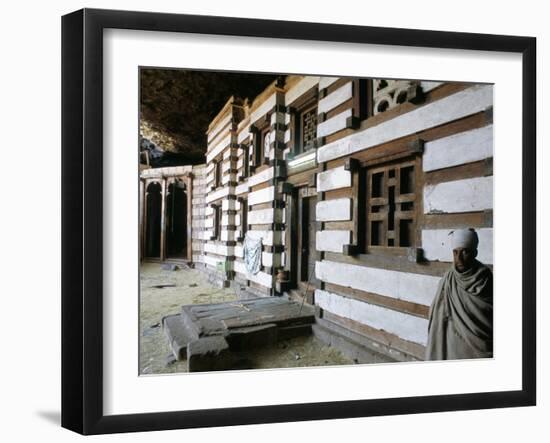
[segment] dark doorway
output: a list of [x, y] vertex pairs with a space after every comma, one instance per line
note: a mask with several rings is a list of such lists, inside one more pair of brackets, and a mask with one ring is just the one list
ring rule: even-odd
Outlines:
[[187, 258], [187, 195], [185, 183], [178, 180], [169, 185], [166, 202], [166, 249], [168, 258]]
[[162, 200], [161, 185], [158, 183], [152, 183], [147, 187], [146, 208], [146, 228], [145, 251], [145, 256], [149, 257], [160, 258], [161, 224]]
[[304, 295], [306, 295], [308, 303], [313, 303], [313, 293], [319, 282], [315, 276], [315, 264], [317, 255], [316, 250], [316, 219], [315, 212], [317, 199], [315, 195], [311, 195], [313, 191], [306, 187], [293, 190], [290, 215], [291, 234], [290, 239], [290, 278], [295, 288]]

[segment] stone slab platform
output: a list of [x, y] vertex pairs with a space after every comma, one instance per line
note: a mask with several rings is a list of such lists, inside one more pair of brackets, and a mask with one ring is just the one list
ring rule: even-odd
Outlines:
[[182, 306], [181, 313], [165, 317], [161, 320], [173, 354], [179, 360], [187, 359], [188, 372], [232, 369], [234, 352], [239, 352], [275, 343], [277, 340], [310, 334], [312, 325], [315, 321], [315, 310], [310, 306], [301, 304], [283, 297], [266, 297], [219, 303]]

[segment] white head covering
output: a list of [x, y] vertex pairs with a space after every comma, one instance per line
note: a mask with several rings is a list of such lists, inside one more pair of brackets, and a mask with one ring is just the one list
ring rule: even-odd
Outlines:
[[475, 230], [471, 228], [467, 229], [464, 229], [452, 231], [450, 234], [452, 237], [452, 249], [463, 248], [475, 250], [477, 249], [479, 240], [478, 241], [478, 236]]

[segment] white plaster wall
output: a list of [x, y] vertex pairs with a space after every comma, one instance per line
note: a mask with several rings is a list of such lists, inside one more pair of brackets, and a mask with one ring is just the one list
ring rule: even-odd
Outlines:
[[316, 247], [317, 251], [324, 251], [342, 253], [343, 249], [343, 245], [350, 244], [351, 235], [351, 231], [337, 230], [326, 230], [324, 231], [318, 231], [316, 234]]
[[[453, 258], [450, 231], [451, 233], [452, 229], [438, 229], [434, 230], [422, 230], [422, 247], [426, 259], [437, 261], [452, 262]], [[493, 228], [477, 228], [476, 231], [479, 237], [478, 254], [477, 259], [485, 264], [493, 264]]]
[[335, 199], [318, 202], [316, 208], [316, 221], [343, 221], [351, 219], [351, 199], [347, 198], [340, 199]]
[[261, 117], [268, 113], [276, 104], [276, 94], [274, 93], [261, 104], [256, 110], [251, 113], [250, 120], [251, 124], [253, 124]]
[[315, 294], [315, 304], [325, 310], [345, 318], [353, 320], [365, 325], [394, 334], [403, 339], [423, 345], [427, 345], [427, 340], [428, 320], [419, 317], [402, 313], [397, 311], [349, 298], [325, 291], [316, 289]]
[[272, 209], [267, 209], [251, 211], [248, 214], [248, 224], [266, 224], [274, 222], [274, 209], [270, 208]]
[[230, 145], [231, 141], [232, 134], [228, 134], [227, 136], [220, 141], [217, 145], [213, 146], [209, 153], [207, 153], [206, 160], [207, 163], [209, 163], [221, 153], [224, 149]]
[[352, 98], [352, 82], [350, 81], [334, 91], [319, 101], [318, 109], [318, 113], [327, 112], [336, 107], [342, 103]]
[[316, 277], [322, 281], [398, 299], [429, 306], [435, 296], [440, 277], [389, 270], [341, 263], [324, 260], [316, 262]]
[[317, 174], [317, 191], [326, 191], [343, 188], [351, 186], [351, 172], [345, 170], [344, 166], [335, 168]]
[[402, 137], [464, 117], [482, 111], [493, 104], [493, 93], [492, 86], [482, 85], [476, 85], [432, 103], [426, 105], [375, 126], [323, 146], [317, 150], [317, 158], [320, 163], [351, 154]]
[[425, 93], [430, 91], [438, 87], [443, 84], [443, 82], [429, 81], [421, 81], [420, 84], [422, 89]]
[[206, 197], [206, 202], [209, 203], [224, 197], [228, 195], [233, 193], [233, 187], [231, 186], [229, 187], [225, 187], [223, 188], [208, 194]]
[[228, 113], [228, 115], [221, 120], [208, 134], [208, 142], [209, 142], [215, 138], [219, 133], [230, 121], [232, 117], [232, 113]]
[[319, 83], [319, 77], [315, 76], [306, 76], [295, 85], [291, 89], [285, 93], [285, 103], [290, 106], [294, 101], [310, 89]]
[[354, 114], [350, 108], [340, 113], [323, 122], [318, 124], [317, 131], [317, 136], [322, 137], [327, 136], [334, 133], [346, 128], [346, 119]]
[[423, 156], [423, 171], [430, 171], [460, 165], [485, 159], [493, 156], [493, 125], [489, 125], [484, 127], [475, 129], [439, 139], [425, 144], [425, 148]]
[[256, 274], [249, 274], [246, 268], [246, 265], [242, 262], [234, 261], [234, 269], [235, 271], [245, 275], [247, 279], [268, 288], [272, 287], [273, 280], [271, 275], [261, 271]]
[[425, 186], [423, 195], [424, 201], [424, 213], [458, 213], [465, 212], [480, 211], [493, 208], [493, 176], [487, 177], [480, 177], [447, 182]]
[[248, 198], [248, 205], [253, 205], [273, 201], [274, 197], [274, 186], [270, 186], [272, 187], [265, 188], [258, 191], [253, 192], [249, 193]]
[[319, 88], [320, 90], [325, 88], [329, 86], [338, 80], [341, 77], [320, 77], [319, 84]]

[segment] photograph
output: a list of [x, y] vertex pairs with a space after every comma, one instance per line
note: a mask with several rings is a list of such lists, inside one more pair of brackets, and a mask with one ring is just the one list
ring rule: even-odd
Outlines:
[[493, 84], [424, 79], [377, 78], [302, 74], [201, 70], [181, 67], [139, 66], [139, 130], [136, 169], [139, 191], [139, 211], [134, 222], [139, 225], [139, 353], [139, 376], [194, 372], [233, 371], [420, 362], [431, 360], [493, 359], [493, 112]]

